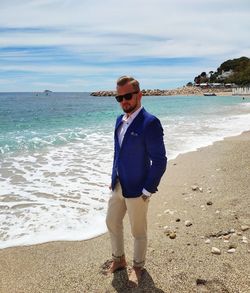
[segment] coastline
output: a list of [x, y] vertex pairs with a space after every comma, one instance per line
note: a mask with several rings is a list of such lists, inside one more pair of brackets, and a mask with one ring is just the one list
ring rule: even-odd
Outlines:
[[[163, 178], [158, 193], [151, 199], [149, 211], [149, 242], [145, 276], [142, 285], [144, 292], [247, 292], [250, 287], [248, 277], [250, 273], [250, 249], [249, 245], [250, 229], [242, 231], [242, 226], [250, 226], [249, 203], [250, 188], [248, 183], [250, 174], [250, 158], [248, 150], [250, 149], [250, 131], [234, 137], [228, 137], [209, 146], [201, 148], [195, 151], [179, 155], [176, 159], [169, 161], [168, 169]], [[126, 277], [125, 271], [118, 272], [114, 277], [106, 275], [102, 266], [110, 257], [110, 247], [108, 233], [89, 240], [70, 242], [60, 241], [28, 246], [7, 248], [0, 250], [0, 293], [24, 292], [131, 292], [125, 289]], [[129, 263], [131, 265], [132, 247], [127, 218], [125, 223], [125, 247]], [[211, 249], [214, 245], [222, 251], [220, 255], [211, 254]], [[170, 239], [168, 235], [170, 230], [176, 234], [176, 239]], [[230, 245], [236, 247], [234, 253], [227, 253]], [[231, 230], [231, 232], [223, 236], [215, 233]], [[187, 219], [191, 222], [191, 226], [184, 226]], [[208, 238], [211, 243], [204, 243]], [[140, 292], [139, 289], [133, 292]]]
[[[206, 93], [212, 93], [217, 95], [218, 96], [232, 96], [233, 94], [232, 89], [230, 88], [204, 88], [192, 86], [185, 86], [174, 89], [162, 89], [164, 90], [156, 89], [146, 89], [148, 90], [142, 89], [141, 91], [143, 96], [203, 96], [205, 92]], [[92, 96], [114, 96], [116, 95], [116, 91], [112, 91], [112, 90], [107, 91], [103, 90], [105, 91], [96, 91], [89, 94]]]

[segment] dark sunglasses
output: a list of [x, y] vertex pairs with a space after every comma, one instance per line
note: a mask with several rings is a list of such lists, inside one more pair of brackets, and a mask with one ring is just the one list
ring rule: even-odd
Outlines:
[[127, 100], [131, 100], [134, 93], [135, 94], [136, 94], [140, 91], [135, 91], [135, 92], [124, 94], [126, 95], [120, 95], [115, 97], [117, 101], [118, 103], [119, 101], [119, 103], [123, 101], [123, 99]]

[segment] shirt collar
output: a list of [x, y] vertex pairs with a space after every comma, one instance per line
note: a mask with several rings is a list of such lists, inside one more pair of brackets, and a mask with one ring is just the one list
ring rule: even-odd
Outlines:
[[125, 121], [130, 124], [134, 120], [141, 110], [142, 110], [143, 106], [142, 106], [134, 112], [128, 117], [127, 116], [125, 113], [122, 119], [123, 122], [125, 122]]

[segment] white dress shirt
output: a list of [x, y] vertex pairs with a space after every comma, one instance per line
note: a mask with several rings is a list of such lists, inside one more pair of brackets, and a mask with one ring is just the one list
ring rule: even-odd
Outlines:
[[[117, 134], [118, 136], [119, 145], [121, 146], [126, 132], [128, 128], [139, 113], [142, 109], [143, 108], [142, 106], [130, 115], [124, 114], [123, 118], [122, 119], [122, 123], [118, 130]], [[147, 190], [143, 188], [142, 193], [147, 196], [151, 196], [151, 193], [147, 191]]]

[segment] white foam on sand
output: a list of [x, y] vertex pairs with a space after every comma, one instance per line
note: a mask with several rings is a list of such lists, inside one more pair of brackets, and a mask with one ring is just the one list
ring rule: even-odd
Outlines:
[[[181, 117], [175, 118], [174, 122], [170, 122], [166, 119], [163, 124], [165, 135], [164, 141], [168, 147], [168, 159], [174, 159], [180, 154], [197, 150], [198, 148], [207, 146], [212, 144], [216, 141], [222, 140], [226, 137], [238, 135], [245, 131], [250, 130], [250, 115], [249, 111], [245, 111], [247, 107], [243, 103], [242, 105], [234, 107], [237, 115], [231, 115], [231, 113], [227, 115], [216, 115], [208, 117], [202, 115], [190, 117]], [[230, 106], [230, 112], [232, 108]], [[245, 109], [241, 110], [245, 107]]]
[[6, 157], [0, 166], [0, 220], [1, 224], [0, 237], [0, 248], [21, 245], [26, 245], [57, 240], [81, 240], [90, 238], [105, 232], [105, 218], [107, 202], [110, 194], [109, 188], [113, 149], [112, 134], [106, 135], [99, 133], [93, 134], [89, 133], [87, 138], [81, 142], [68, 144], [62, 147], [52, 148], [42, 152], [37, 152], [27, 155], [12, 156]]

